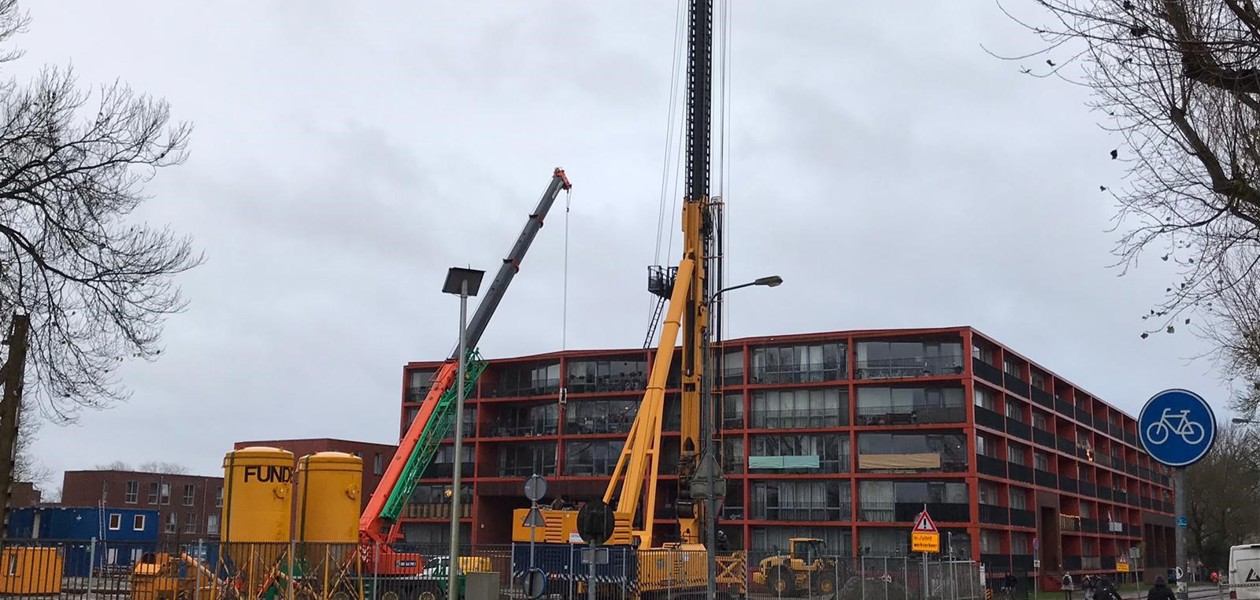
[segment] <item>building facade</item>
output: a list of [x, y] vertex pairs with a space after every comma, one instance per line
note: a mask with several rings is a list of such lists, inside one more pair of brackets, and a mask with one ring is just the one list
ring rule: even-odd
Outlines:
[[[721, 416], [722, 458], [729, 485], [719, 525], [732, 544], [756, 555], [787, 546], [789, 537], [821, 537], [837, 555], [908, 556], [911, 522], [925, 506], [941, 531], [942, 553], [983, 561], [991, 573], [1115, 572], [1125, 562], [1154, 574], [1173, 562], [1172, 492], [1169, 473], [1143, 452], [1132, 417], [971, 327], [910, 330], [854, 331], [739, 339], [723, 343]], [[638, 408], [654, 352], [647, 350], [605, 350], [556, 353], [491, 361], [466, 409], [463, 462], [466, 531], [475, 545], [510, 542], [512, 509], [527, 506], [520, 484], [534, 472], [548, 478], [550, 494], [579, 502], [602, 495]], [[404, 514], [408, 542], [441, 542], [449, 520], [446, 503], [455, 458], [449, 438], [442, 446]], [[668, 380], [658, 520], [667, 538], [677, 467], [680, 419], [678, 359]], [[438, 362], [416, 362], [405, 366], [402, 420], [404, 430], [414, 417]]]
[[363, 479], [361, 487], [361, 508], [365, 508], [367, 503], [380, 481], [385, 469], [395, 454], [397, 446], [393, 445], [325, 438], [303, 439], [237, 442], [234, 446], [236, 450], [253, 446], [261, 446], [278, 448], [291, 451], [297, 460], [303, 456], [320, 452], [341, 452], [355, 455], [363, 460]]
[[158, 511], [157, 522], [158, 540], [163, 543], [189, 543], [200, 539], [217, 540], [219, 535], [223, 485], [222, 477], [111, 470], [66, 471], [63, 479], [62, 506], [85, 506], [122, 509], [153, 509]]
[[[86, 577], [92, 559], [96, 567], [131, 567], [144, 553], [156, 550], [160, 518], [158, 511], [153, 509], [51, 506], [15, 508], [9, 517], [8, 538], [22, 542], [41, 540], [51, 542], [80, 542], [65, 544], [65, 577]], [[95, 551], [82, 542], [97, 539], [98, 546]]]

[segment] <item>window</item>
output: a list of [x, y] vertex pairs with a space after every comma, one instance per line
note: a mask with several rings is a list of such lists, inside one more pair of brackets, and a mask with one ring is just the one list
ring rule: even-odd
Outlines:
[[857, 368], [856, 377], [860, 379], [899, 378], [954, 374], [960, 374], [962, 370], [963, 351], [961, 342], [955, 341], [867, 341], [857, 343], [856, 352]]
[[171, 488], [171, 484], [165, 482], [161, 484], [161, 505], [170, 505]]
[[978, 455], [993, 458], [998, 458], [998, 448], [995, 440], [983, 434], [976, 435], [976, 451]]
[[[497, 388], [489, 393], [502, 397], [547, 395], [557, 393], [560, 387], [560, 365], [558, 361], [553, 363], [520, 364], [505, 368], [499, 373]], [[570, 391], [577, 392], [571, 387]]]
[[133, 531], [143, 531], [145, 528], [145, 515], [139, 514], [133, 516]]
[[1025, 422], [1023, 407], [1020, 402], [1012, 398], [1008, 397], [1005, 403], [1005, 416], [1009, 418], [1022, 423]]
[[974, 405], [996, 412], [996, 407], [993, 395], [990, 391], [980, 386], [976, 386], [973, 391], [973, 395]]
[[724, 385], [739, 385], [743, 384], [744, 350], [730, 350], [725, 353], [723, 359], [723, 379]]
[[722, 415], [723, 423], [722, 428], [728, 430], [745, 428], [744, 421], [744, 397], [742, 393], [727, 393], [722, 395], [722, 404], [723, 408]]
[[761, 428], [780, 429], [834, 427], [848, 424], [848, 391], [837, 388], [804, 390], [760, 391], [753, 393], [751, 401], [751, 428]]
[[209, 515], [207, 519], [207, 524], [206, 533], [209, 535], [217, 535], [219, 532], [219, 515]]
[[979, 504], [998, 506], [1000, 505], [999, 496], [999, 487], [996, 483], [985, 481], [981, 481], [978, 488], [979, 494]]
[[911, 433], [861, 433], [858, 438], [859, 448], [858, 469], [862, 471], [903, 472], [921, 472], [925, 471], [948, 472], [966, 471], [968, 461], [964, 435], [960, 432], [927, 434]]
[[188, 512], [185, 519], [184, 533], [197, 533], [198, 517], [196, 512]]
[[959, 423], [965, 421], [964, 391], [962, 387], [906, 388], [879, 387], [859, 387], [857, 398], [857, 425], [879, 425], [925, 423]]
[[1015, 555], [1028, 555], [1032, 554], [1031, 534], [1024, 532], [1011, 532], [1011, 553]]
[[991, 348], [977, 344], [973, 344], [972, 351], [972, 358], [991, 364], [993, 363], [993, 352]]
[[156, 481], [149, 484], [148, 499], [148, 504], [153, 505], [158, 504], [158, 499], [159, 485]]
[[624, 440], [575, 441], [566, 442], [565, 449], [565, 464], [564, 474], [569, 475], [610, 475], [618, 460], [625, 444]]
[[1027, 510], [1028, 506], [1028, 493], [1025, 488], [1011, 487], [1009, 490], [1009, 494], [1010, 508], [1020, 510]]
[[556, 474], [556, 459], [557, 451], [555, 443], [530, 443], [528, 444], [510, 444], [500, 445], [498, 449], [498, 475], [508, 477], [528, 477], [534, 474], [544, 476]]
[[1034, 467], [1039, 470], [1044, 471], [1050, 471], [1049, 461], [1047, 455], [1042, 452], [1034, 450], [1033, 456], [1034, 458]]
[[126, 482], [124, 503], [129, 504], [137, 504], [138, 502], [139, 485], [138, 481], [130, 480]]
[[751, 437], [748, 468], [750, 473], [847, 473], [850, 469], [850, 444], [848, 438], [834, 435], [786, 434]]
[[831, 381], [842, 379], [847, 373], [845, 345], [840, 343], [826, 343], [809, 345], [753, 348], [751, 356], [751, 374], [750, 383], [794, 383]]
[[166, 514], [165, 531], [167, 533], [175, 533], [177, 530], [178, 522], [177, 513], [171, 512]]
[[1039, 410], [1034, 410], [1032, 415], [1033, 425], [1036, 428], [1047, 431], [1049, 430], [1048, 417], [1046, 413]]
[[121, 525], [122, 515], [118, 513], [110, 513], [108, 520], [108, 526], [109, 530], [121, 530]]
[[849, 481], [824, 480], [820, 481], [778, 480], [755, 482], [752, 487], [752, 518], [760, 520], [783, 521], [848, 521], [851, 517], [851, 490]]
[[195, 484], [184, 484], [183, 503], [184, 506], [194, 506], [195, 500]]
[[995, 530], [982, 530], [980, 536], [980, 549], [982, 554], [997, 554], [1001, 553], [1001, 533]]
[[216, 496], [216, 508], [222, 508], [223, 504], [223, 488], [219, 486]]
[[383, 472], [383, 454], [379, 452], [374, 454], [373, 471], [374, 475], [380, 476]]
[[628, 433], [637, 414], [639, 399], [619, 398], [618, 399], [582, 400], [570, 400], [566, 409], [565, 434], [573, 434]]
[[1026, 448], [1022, 445], [1010, 442], [1007, 449], [1007, 459], [1009, 463], [1023, 466], [1027, 466]]
[[645, 358], [641, 354], [633, 358], [572, 361], [567, 365], [568, 389], [570, 393], [629, 391], [641, 390], [645, 388], [649, 370]]
[[967, 484], [963, 482], [864, 480], [859, 483], [859, 519], [863, 521], [882, 522], [911, 522], [924, 509], [925, 503], [936, 521], [949, 522], [964, 522], [970, 520], [970, 507]]
[[1003, 362], [1004, 364], [1004, 372], [1009, 375], [1013, 376], [1017, 378], [1021, 377], [1022, 369], [1020, 364], [1010, 358], [1005, 358]]

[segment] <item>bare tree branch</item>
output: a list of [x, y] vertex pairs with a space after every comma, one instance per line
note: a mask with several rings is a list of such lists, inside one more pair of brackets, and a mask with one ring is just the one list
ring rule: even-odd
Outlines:
[[[158, 169], [183, 163], [191, 128], [187, 123], [171, 124], [167, 103], [137, 94], [118, 81], [101, 87], [95, 95], [80, 90], [71, 71], [48, 67], [28, 85], [0, 84], [0, 329], [16, 311], [30, 315], [31, 325], [27, 393], [37, 399], [41, 412], [59, 421], [73, 420], [81, 408], [104, 408], [128, 395], [112, 375], [126, 358], [152, 359], [162, 352], [158, 342], [166, 316], [181, 311], [186, 305], [172, 278], [202, 263], [202, 257], [194, 253], [188, 239], [146, 225], [131, 216], [149, 197], [142, 191]], [[0, 0], [0, 46], [26, 27], [26, 16], [18, 13], [16, 0]], [[18, 52], [0, 52], [0, 62], [18, 58]]]

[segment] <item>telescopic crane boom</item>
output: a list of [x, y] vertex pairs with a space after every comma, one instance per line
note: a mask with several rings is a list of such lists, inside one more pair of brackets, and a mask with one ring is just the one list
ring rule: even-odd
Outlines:
[[[379, 547], [379, 554], [366, 553], [365, 557], [377, 556], [375, 572], [401, 574], [418, 570], [418, 557], [395, 555], [388, 545], [400, 537], [398, 517], [453, 422], [457, 394], [454, 385], [457, 378], [458, 350], [455, 350], [433, 376], [431, 386], [414, 419], [410, 424], [360, 519], [360, 540], [362, 545]], [[470, 349], [464, 383], [466, 395], [470, 394], [485, 365], [475, 348], [510, 285], [547, 214], [561, 190], [571, 190], [571, 185], [564, 171], [557, 167], [549, 184], [470, 320], [466, 330], [466, 347]]]

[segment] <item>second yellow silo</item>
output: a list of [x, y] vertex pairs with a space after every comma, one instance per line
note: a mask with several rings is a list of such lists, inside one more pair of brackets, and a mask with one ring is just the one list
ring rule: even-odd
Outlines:
[[296, 539], [300, 541], [350, 544], [358, 541], [358, 528], [361, 505], [362, 459], [354, 455], [340, 452], [320, 452], [301, 457], [298, 468], [298, 490], [296, 524]]

